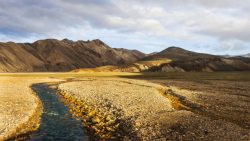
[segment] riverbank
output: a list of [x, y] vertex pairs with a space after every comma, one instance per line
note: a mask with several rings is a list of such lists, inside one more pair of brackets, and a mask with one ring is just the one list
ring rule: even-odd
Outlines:
[[[160, 128], [159, 117], [167, 116], [169, 112], [177, 111], [172, 106], [170, 101], [163, 96], [159, 91], [165, 89], [162, 86], [144, 81], [140, 81], [117, 78], [91, 78], [89, 79], [77, 79], [76, 81], [60, 84], [58, 88], [60, 92], [71, 106], [72, 112], [78, 117], [82, 119], [84, 125], [90, 129], [91, 134], [94, 134], [97, 139], [119, 139], [146, 140], [157, 139], [163, 135]], [[187, 114], [189, 113], [184, 111], [183, 114]]]
[[42, 78], [34, 77], [36, 78], [14, 77], [9, 77], [1, 76], [0, 79], [0, 140], [5, 140], [10, 139], [10, 140], [26, 138], [29, 134], [36, 130], [39, 126], [39, 122], [42, 111], [42, 104], [40, 100], [30, 87], [33, 83], [44, 82], [58, 81], [60, 80], [46, 78]]
[[[249, 121], [249, 81], [243, 81], [235, 80], [230, 77], [229, 81], [217, 79], [217, 77], [203, 80], [197, 77], [193, 80], [178, 76], [178, 79], [162, 77], [148, 77], [131, 79], [114, 77], [90, 77], [82, 76], [65, 78], [69, 76], [58, 75], [61, 79], [49, 78], [44, 75], [40, 77], [37, 75], [21, 76], [14, 74], [15, 77], [5, 76], [0, 76], [0, 135], [1, 139], [9, 137], [21, 137], [36, 130], [39, 124], [37, 119], [39, 111], [39, 102], [30, 87], [34, 83], [45, 83], [59, 89], [58, 90], [64, 97], [65, 102], [70, 108], [72, 113], [78, 118], [82, 120], [82, 125], [86, 127], [88, 133], [96, 139], [105, 139], [128, 140], [128, 139], [141, 140], [219, 140], [226, 141], [231, 140], [248, 141], [250, 136]], [[137, 79], [145, 79], [143, 81]]]
[[84, 134], [84, 128], [79, 120], [76, 119], [70, 114], [69, 109], [63, 102], [61, 96], [56, 94], [56, 90], [52, 89], [47, 84], [39, 83], [41, 84], [36, 84], [32, 85], [32, 88], [36, 93], [42, 102], [43, 104], [43, 112], [41, 116], [41, 123], [39, 127], [35, 132], [30, 135], [30, 140], [33, 141], [39, 140], [43, 141], [52, 140], [59, 140], [64, 141], [68, 140], [79, 141], [86, 141], [88, 140], [88, 136]]
[[[71, 104], [72, 111], [75, 115], [83, 120], [83, 124], [87, 126], [98, 139], [108, 139], [105, 137], [124, 140], [224, 140], [236, 140], [247, 141], [249, 137], [249, 129], [242, 127], [236, 123], [222, 118], [216, 118], [212, 115], [207, 115], [202, 113], [205, 109], [207, 105], [197, 100], [197, 91], [179, 89], [178, 87], [173, 87], [168, 85], [164, 86], [146, 81], [120, 78], [96, 78], [82, 79], [78, 78], [71, 82], [67, 82], [59, 85], [58, 89], [66, 100], [66, 103]], [[104, 119], [109, 116], [112, 120], [115, 126], [110, 126], [109, 121]], [[107, 133], [112, 136], [103, 136]], [[111, 129], [111, 135], [107, 129]]]

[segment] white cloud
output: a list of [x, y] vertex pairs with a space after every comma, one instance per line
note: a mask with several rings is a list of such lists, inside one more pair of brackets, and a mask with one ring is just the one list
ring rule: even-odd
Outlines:
[[[199, 46], [198, 51], [207, 51], [211, 53], [223, 53], [223, 50], [231, 51], [233, 53], [237, 52], [250, 51], [249, 44], [250, 46], [250, 20], [250, 1], [220, 0], [159, 0], [155, 1], [147, 0], [89, 0], [55, 0], [51, 1], [47, 0], [40, 1], [26, 0], [10, 0], [6, 1], [0, 0], [0, 41], [8, 41], [6, 40], [21, 41], [34, 40], [42, 38], [58, 38], [83, 39], [102, 38], [112, 45], [126, 47], [130, 48], [134, 47], [146, 52], [163, 49], [169, 45], [181, 45], [187, 49], [196, 50], [195, 46]], [[127, 43], [124, 39], [129, 39]], [[243, 48], [238, 47], [244, 45]], [[207, 49], [208, 45], [211, 48]]]

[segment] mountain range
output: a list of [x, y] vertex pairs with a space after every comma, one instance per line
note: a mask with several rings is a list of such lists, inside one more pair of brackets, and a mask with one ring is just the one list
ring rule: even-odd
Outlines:
[[53, 39], [37, 40], [33, 43], [13, 43], [15, 42], [0, 43], [0, 72], [56, 72], [77, 71], [75, 72], [84, 71], [111, 71], [134, 72], [160, 71], [164, 72], [179, 71], [185, 72], [194, 71], [203, 71], [207, 72], [218, 71], [250, 71], [250, 60], [249, 55], [232, 57], [228, 56], [220, 56], [189, 51], [178, 47], [170, 47], [160, 52], [156, 52], [149, 54], [145, 54], [139, 51], [120, 48], [112, 48], [100, 40], [98, 39], [90, 41], [73, 41], [66, 39], [61, 40]]
[[146, 59], [153, 60], [161, 58], [167, 58], [172, 60], [171, 62], [162, 64], [157, 68], [153, 68], [156, 69], [153, 71], [167, 71], [165, 72], [174, 71], [179, 71], [190, 72], [195, 71], [204, 72], [225, 71], [249, 71], [250, 69], [250, 58], [242, 57], [243, 56], [231, 57], [224, 57], [220, 56], [201, 53], [199, 53], [188, 51], [178, 47], [170, 47], [157, 54], [143, 58], [144, 60]]
[[250, 58], [250, 53], [243, 55], [241, 56], [244, 57]]
[[226, 57], [220, 56], [194, 52], [183, 49], [179, 47], [170, 47], [162, 51], [149, 55], [133, 63], [117, 66], [110, 66], [98, 67], [94, 69], [79, 69], [74, 71], [81, 72], [92, 71], [97, 72], [101, 72], [105, 71], [112, 72], [169, 72], [205, 72], [228, 71], [250, 71], [250, 58], [242, 57], [241, 56], [235, 57]]
[[39, 40], [33, 43], [13, 43], [15, 42], [0, 43], [0, 72], [29, 72], [62, 71], [68, 71], [80, 68], [92, 68], [100, 66], [109, 65], [121, 65], [131, 63], [140, 59], [146, 56], [145, 54], [136, 50], [118, 49], [112, 48], [100, 40], [96, 39], [91, 41], [73, 41], [66, 39], [61, 40], [51, 39], [47, 39], [45, 40]]

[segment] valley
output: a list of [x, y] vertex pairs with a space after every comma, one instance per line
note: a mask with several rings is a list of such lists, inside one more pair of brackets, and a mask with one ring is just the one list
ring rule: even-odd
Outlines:
[[100, 40], [80, 41], [48, 39], [36, 41], [32, 43], [0, 43], [0, 112], [0, 140], [77, 140], [154, 140], [233, 140], [246, 141], [250, 139], [250, 113], [249, 108], [250, 88], [250, 58], [239, 56], [222, 56], [193, 52], [177, 47], [170, 47], [160, 52], [149, 54], [145, 54], [135, 50], [112, 48]]
[[[1, 94], [1, 111], [10, 113], [2, 113], [0, 119], [2, 124], [0, 127], [1, 134], [1, 139], [28, 139], [35, 135], [40, 136], [36, 130], [44, 126], [43, 121], [38, 120], [46, 107], [43, 100], [38, 100], [37, 88], [46, 85], [58, 93], [47, 93], [50, 95], [58, 95], [63, 103], [70, 109], [70, 112], [75, 119], [82, 123], [82, 128], [85, 129], [84, 134], [94, 140], [105, 139], [112, 139], [153, 140], [157, 139], [166, 140], [237, 140], [248, 140], [250, 136], [249, 112], [249, 88], [250, 76], [249, 72], [239, 73], [241, 72], [193, 73], [174, 73], [166, 75], [160, 74], [155, 74], [124, 73], [120, 72], [106, 73], [73, 73], [69, 74], [65, 73], [40, 73], [0, 74]], [[21, 87], [10, 87], [16, 85]], [[36, 89], [32, 88], [36, 84]], [[21, 113], [25, 110], [27, 113]], [[30, 104], [34, 106], [27, 106]], [[9, 115], [7, 117], [2, 115]]]
[[250, 10], [250, 1], [218, 0], [105, 0], [0, 0], [0, 141], [250, 141]]

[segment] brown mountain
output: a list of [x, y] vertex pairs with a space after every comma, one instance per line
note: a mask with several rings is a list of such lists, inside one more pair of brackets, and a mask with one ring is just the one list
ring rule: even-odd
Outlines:
[[188, 51], [178, 47], [170, 47], [158, 53], [147, 57], [143, 58], [143, 60], [149, 60], [169, 59], [172, 60], [168, 63], [164, 63], [157, 67], [153, 67], [148, 70], [153, 71], [165, 71], [163, 72], [180, 71], [188, 72], [197, 71], [204, 71], [208, 72], [219, 71], [250, 71], [250, 58], [240, 57], [225, 57], [207, 54]]
[[250, 71], [250, 58], [242, 57], [231, 57], [225, 56], [227, 57], [194, 52], [183, 49], [179, 47], [170, 47], [160, 52], [150, 54], [140, 60], [130, 64], [121, 65], [117, 66], [109, 66], [99, 67], [92, 69], [81, 69], [73, 70], [76, 72], [157, 72], [203, 72], [226, 71]]
[[69, 71], [74, 69], [83, 68], [90, 68], [107, 65], [121, 65], [131, 63], [143, 58], [146, 55], [136, 50], [119, 49], [115, 49], [110, 47], [106, 44], [100, 40], [96, 39], [91, 41], [73, 41], [66, 39], [62, 40], [50, 39], [40, 40], [33, 43], [13, 43], [15, 42], [0, 43], [0, 72], [27, 72], [50, 71]]
[[155, 53], [144, 58], [141, 60], [156, 60], [164, 58], [167, 58], [173, 60], [188, 60], [186, 59], [190, 60], [200, 58], [217, 58], [217, 56], [208, 54], [200, 53], [198, 53], [186, 50], [179, 47], [177, 47], [171, 46], [173, 47], [169, 47], [162, 51], [158, 53]]
[[250, 53], [247, 54], [243, 55], [241, 56], [243, 57], [250, 58]]

